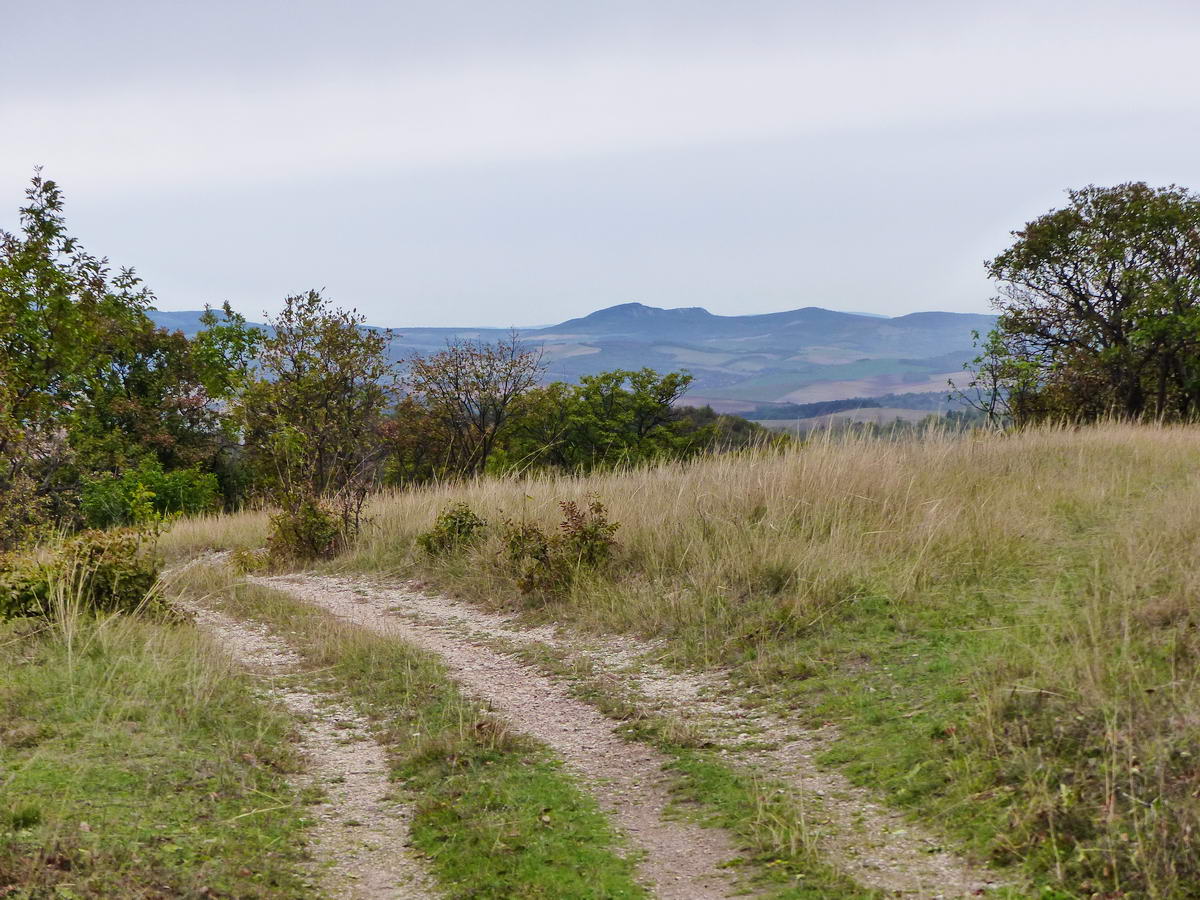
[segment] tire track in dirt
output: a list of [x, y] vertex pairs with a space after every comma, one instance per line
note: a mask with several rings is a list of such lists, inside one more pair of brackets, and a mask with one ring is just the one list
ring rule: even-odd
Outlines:
[[721, 866], [739, 853], [726, 831], [663, 818], [671, 801], [664, 767], [669, 760], [655, 749], [627, 742], [615, 732], [616, 724], [589, 705], [573, 697], [566, 686], [523, 663], [441, 628], [400, 617], [389, 609], [396, 601], [379, 602], [385, 595], [361, 594], [337, 579], [298, 576], [248, 577], [249, 582], [282, 591], [369, 630], [405, 641], [437, 654], [466, 694], [486, 703], [514, 727], [551, 747], [574, 773], [581, 776], [600, 804], [643, 855], [638, 864], [639, 875], [661, 900], [718, 900], [740, 890], [731, 872]]
[[733, 688], [723, 672], [679, 673], [646, 660], [657, 647], [625, 638], [580, 640], [551, 625], [529, 628], [521, 626], [513, 617], [486, 612], [467, 603], [407, 586], [381, 585], [326, 576], [279, 576], [257, 580], [262, 584], [300, 594], [316, 603], [321, 596], [338, 598], [336, 604], [389, 624], [392, 630], [411, 630], [441, 644], [449, 643], [468, 664], [473, 654], [497, 654], [478, 645], [498, 640], [525, 646], [545, 645], [573, 657], [588, 660], [610, 678], [646, 700], [654, 711], [678, 717], [721, 750], [730, 763], [762, 772], [788, 785], [807, 812], [806, 825], [815, 848], [830, 862], [862, 886], [911, 897], [966, 897], [1003, 887], [1007, 881], [995, 871], [947, 851], [937, 836], [876, 801], [871, 793], [815, 762], [834, 736], [831, 728], [815, 732], [757, 708]]
[[422, 900], [440, 895], [421, 861], [407, 847], [411, 810], [389, 797], [393, 790], [383, 749], [371, 736], [366, 720], [348, 705], [330, 701], [327, 697], [283, 682], [286, 676], [298, 670], [300, 658], [286, 643], [271, 636], [265, 627], [238, 621], [222, 613], [188, 601], [179, 602], [238, 664], [264, 677], [267, 696], [280, 702], [300, 721], [300, 749], [310, 765], [301, 782], [322, 789], [325, 799], [314, 808], [314, 855], [319, 864], [315, 875], [329, 896], [357, 900]]

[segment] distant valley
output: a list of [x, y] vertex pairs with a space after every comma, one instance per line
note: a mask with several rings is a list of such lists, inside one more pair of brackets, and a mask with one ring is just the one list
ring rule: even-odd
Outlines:
[[[694, 405], [710, 405], [722, 412], [749, 413], [764, 407], [896, 394], [945, 392], [948, 378], [962, 375], [962, 365], [973, 357], [972, 332], [986, 333], [995, 323], [992, 315], [926, 311], [893, 318], [833, 311], [814, 307], [761, 315], [719, 316], [700, 308], [665, 309], [628, 302], [547, 327], [520, 330], [527, 343], [544, 348], [548, 380], [577, 380], [580, 376], [613, 369], [650, 367], [662, 372], [686, 368], [696, 378], [686, 401]], [[509, 332], [498, 328], [398, 328], [392, 348], [397, 357], [436, 351], [453, 339], [496, 340]], [[150, 315], [160, 326], [193, 334], [200, 327], [198, 311], [154, 311]]]

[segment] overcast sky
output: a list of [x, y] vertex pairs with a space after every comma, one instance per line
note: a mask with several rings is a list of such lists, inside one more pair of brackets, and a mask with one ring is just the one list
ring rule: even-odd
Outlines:
[[702, 306], [725, 315], [812, 306], [896, 315], [921, 309], [986, 311], [991, 293], [981, 262], [1004, 248], [1011, 229], [1062, 202], [1066, 187], [1136, 180], [1200, 187], [1200, 1], [1055, 2], [678, 0], [377, 2], [104, 0], [0, 0], [0, 226], [11, 229], [35, 163], [64, 186], [70, 227], [91, 251], [137, 268], [168, 310], [229, 301], [255, 319], [288, 294], [318, 286], [380, 325], [540, 325], [632, 299], [657, 306]]

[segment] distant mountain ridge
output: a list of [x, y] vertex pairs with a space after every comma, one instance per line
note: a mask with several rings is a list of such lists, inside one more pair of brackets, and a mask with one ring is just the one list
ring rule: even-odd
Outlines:
[[[625, 302], [547, 327], [520, 329], [521, 338], [544, 351], [550, 379], [577, 380], [580, 376], [613, 369], [650, 367], [663, 372], [685, 368], [696, 377], [687, 402], [711, 404], [719, 410], [740, 412], [768, 403], [802, 403], [889, 394], [945, 391], [948, 377], [961, 374], [963, 364], [973, 358], [972, 331], [987, 333], [995, 323], [994, 315], [924, 311], [891, 318], [808, 307], [774, 313], [737, 316], [716, 315], [701, 307], [667, 309]], [[454, 339], [496, 340], [509, 332], [507, 328], [395, 328], [394, 352], [398, 357], [435, 351]], [[191, 334], [200, 329], [200, 311], [152, 311], [151, 318], [161, 326]]]

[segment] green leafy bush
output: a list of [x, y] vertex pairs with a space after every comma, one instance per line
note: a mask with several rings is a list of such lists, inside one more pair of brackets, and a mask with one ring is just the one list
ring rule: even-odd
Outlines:
[[42, 615], [43, 610], [48, 608], [50, 572], [48, 565], [29, 554], [10, 553], [0, 557], [0, 619]]
[[109, 474], [85, 480], [83, 485], [81, 509], [88, 526], [94, 528], [141, 524], [179, 514], [191, 514], [213, 510], [219, 505], [221, 494], [219, 481], [215, 474], [191, 468], [165, 472], [158, 460], [148, 459], [135, 468], [117, 475]]
[[561, 596], [568, 591], [580, 571], [599, 569], [611, 561], [617, 548], [614, 536], [620, 524], [608, 521], [607, 510], [598, 499], [592, 496], [584, 509], [574, 501], [560, 501], [564, 518], [557, 534], [548, 535], [534, 523], [506, 521], [501, 536], [504, 558], [521, 591], [529, 595]]
[[129, 528], [102, 531], [85, 531], [67, 541], [58, 563], [58, 577], [66, 579], [75, 587], [77, 598], [84, 608], [108, 611], [134, 611], [148, 603], [154, 603], [153, 589], [158, 577], [160, 562], [145, 531]]
[[275, 561], [283, 561], [291, 559], [310, 560], [330, 558], [342, 550], [347, 542], [347, 530], [337, 512], [316, 498], [306, 497], [297, 501], [271, 517], [267, 543], [268, 559]]
[[104, 531], [86, 531], [38, 553], [12, 554], [0, 559], [0, 618], [31, 617], [54, 618], [68, 610], [81, 611], [131, 612], [149, 608], [163, 610], [154, 588], [159, 574], [160, 563], [145, 532], [133, 528]]
[[455, 551], [475, 542], [480, 538], [488, 523], [467, 504], [462, 502], [457, 502], [444, 509], [437, 517], [431, 529], [417, 536], [417, 544], [429, 555], [439, 555]]
[[560, 506], [565, 520], [560, 524], [562, 549], [580, 565], [596, 568], [610, 561], [616, 549], [615, 534], [620, 524], [609, 522], [606, 507], [593, 495], [589, 499], [585, 509], [581, 509], [575, 501], [560, 501]]

